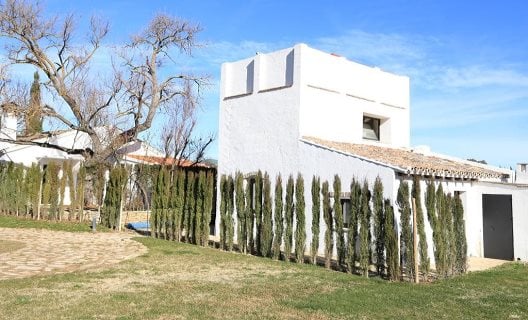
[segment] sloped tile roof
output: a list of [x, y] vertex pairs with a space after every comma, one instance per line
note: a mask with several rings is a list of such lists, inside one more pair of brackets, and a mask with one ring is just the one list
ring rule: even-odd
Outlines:
[[209, 166], [203, 163], [198, 163], [196, 164], [191, 161], [183, 159], [179, 160], [180, 159], [162, 157], [137, 155], [133, 154], [129, 154], [125, 157], [141, 161], [145, 163], [151, 164], [164, 165], [171, 165], [176, 164], [182, 167], [190, 167], [192, 166], [205, 168], [209, 168]]
[[407, 149], [387, 147], [367, 144], [357, 144], [329, 141], [313, 137], [302, 137], [303, 141], [323, 147], [338, 151], [370, 160], [393, 167], [396, 167], [407, 173], [412, 174], [428, 175], [472, 179], [500, 179], [510, 174], [500, 171], [500, 169], [494, 170], [488, 166], [473, 165], [463, 160], [457, 160], [450, 158], [444, 158], [437, 155], [428, 155], [420, 153]]

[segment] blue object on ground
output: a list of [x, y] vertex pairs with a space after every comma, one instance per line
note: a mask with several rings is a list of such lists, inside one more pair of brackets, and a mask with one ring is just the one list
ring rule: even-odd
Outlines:
[[137, 222], [131, 222], [126, 224], [126, 228], [134, 230], [146, 230], [150, 228], [149, 221], [141, 221]]

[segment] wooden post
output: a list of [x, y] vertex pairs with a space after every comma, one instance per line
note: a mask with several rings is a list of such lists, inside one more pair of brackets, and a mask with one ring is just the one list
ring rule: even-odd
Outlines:
[[418, 258], [418, 251], [417, 230], [417, 223], [416, 204], [416, 200], [413, 196], [412, 200], [413, 222], [413, 246], [414, 268], [414, 281], [415, 283], [419, 283], [419, 279]]

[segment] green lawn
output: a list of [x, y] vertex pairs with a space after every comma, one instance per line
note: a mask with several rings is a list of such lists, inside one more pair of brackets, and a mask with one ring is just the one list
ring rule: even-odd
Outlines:
[[[348, 319], [410, 319], [528, 319], [528, 266], [518, 263], [508, 264], [490, 271], [475, 273], [431, 284], [392, 283], [378, 279], [365, 279], [309, 265], [297, 265], [211, 249], [147, 238], [137, 238], [150, 249], [148, 254], [104, 270], [13, 280], [0, 281], [0, 318], [5, 319]], [[0, 219], [0, 226], [6, 226], [5, 219]]]
[[[91, 232], [91, 221], [85, 221], [81, 223], [76, 221], [60, 221], [38, 220], [33, 220], [20, 217], [8, 216], [0, 215], [0, 227], [21, 228], [29, 228], [46, 229], [59, 231], [80, 232]], [[110, 230], [97, 224], [97, 232], [107, 232]]]

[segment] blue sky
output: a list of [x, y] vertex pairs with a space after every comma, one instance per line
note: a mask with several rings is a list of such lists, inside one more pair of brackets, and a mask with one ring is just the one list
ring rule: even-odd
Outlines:
[[[83, 22], [92, 14], [100, 14], [111, 22], [112, 29], [108, 42], [119, 43], [142, 28], [155, 14], [161, 12], [179, 16], [199, 24], [203, 29], [199, 37], [204, 46], [194, 51], [194, 58], [178, 61], [178, 68], [210, 76], [211, 84], [203, 93], [203, 109], [200, 115], [200, 133], [216, 132], [218, 117], [218, 82], [221, 62], [232, 61], [252, 56], [256, 51], [267, 52], [303, 42], [315, 48], [340, 54], [352, 60], [392, 72], [409, 76], [411, 80], [411, 145], [430, 145], [433, 151], [463, 158], [483, 159], [492, 164], [507, 167], [528, 160], [528, 22], [525, 15], [528, 10], [528, 3], [520, 0], [442, 1], [261, 1], [257, 0], [237, 1], [188, 0], [170, 1], [155, 0], [145, 1], [78, 1], [67, 3], [57, 0], [48, 0], [45, 4], [49, 13], [74, 12]], [[217, 157], [217, 144], [209, 150], [210, 157]]]

